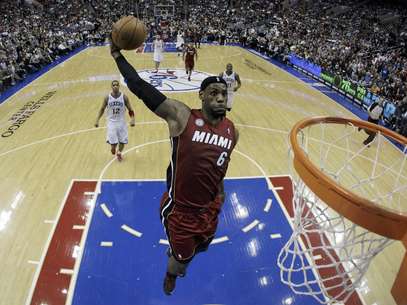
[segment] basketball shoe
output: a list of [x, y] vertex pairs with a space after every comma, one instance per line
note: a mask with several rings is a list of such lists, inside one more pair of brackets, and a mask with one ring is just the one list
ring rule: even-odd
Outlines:
[[167, 295], [171, 295], [175, 288], [177, 276], [169, 273], [168, 271], [164, 279], [163, 286], [164, 293]]
[[120, 163], [123, 159], [122, 155], [120, 151], [117, 152], [117, 158], [119, 162], [120, 160]]

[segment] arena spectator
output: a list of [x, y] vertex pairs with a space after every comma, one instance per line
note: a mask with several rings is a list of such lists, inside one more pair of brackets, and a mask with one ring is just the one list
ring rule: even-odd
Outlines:
[[[380, 1], [333, 0], [295, 1], [272, 0], [268, 1], [257, 0], [249, 1], [240, 0], [228, 1], [209, 0], [204, 2], [194, 1], [182, 2], [174, 1], [174, 16], [154, 16], [156, 0], [145, 0], [138, 3], [139, 12], [148, 28], [150, 42], [155, 34], [161, 34], [165, 41], [175, 41], [177, 32], [183, 32], [186, 43], [199, 40], [224, 44], [237, 42], [282, 61], [286, 61], [290, 53], [294, 54], [320, 66], [325, 70], [366, 88], [398, 106], [406, 98], [407, 68], [406, 44], [407, 40], [407, 7]], [[84, 44], [96, 44], [104, 42], [113, 22], [124, 15], [135, 14], [134, 3], [130, 1], [110, 0], [94, 1], [68, 0], [46, 0], [38, 1], [38, 5], [22, 5], [23, 1], [4, 0], [0, 2], [0, 13], [3, 18], [0, 28], [0, 90], [3, 90], [43, 67]], [[394, 121], [402, 122], [401, 118]], [[399, 110], [396, 115], [402, 115]], [[158, 3], [166, 3], [162, 0]]]

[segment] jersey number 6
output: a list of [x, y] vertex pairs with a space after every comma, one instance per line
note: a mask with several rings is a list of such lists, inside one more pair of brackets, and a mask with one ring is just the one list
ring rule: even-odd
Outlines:
[[219, 157], [217, 161], [217, 165], [220, 166], [222, 166], [225, 161], [225, 160], [227, 156], [227, 152], [222, 152]]

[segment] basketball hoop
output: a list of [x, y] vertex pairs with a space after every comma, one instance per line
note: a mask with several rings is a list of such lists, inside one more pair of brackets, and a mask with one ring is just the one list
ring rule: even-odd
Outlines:
[[[407, 156], [407, 139], [383, 127], [363, 121], [333, 117], [316, 117], [302, 120], [295, 125], [290, 133], [291, 148], [290, 152], [295, 170], [292, 170], [294, 194], [293, 201], [293, 234], [281, 251], [278, 258], [281, 280], [299, 294], [311, 295], [323, 304], [345, 303], [360, 285], [372, 259], [394, 240], [403, 240], [407, 244]], [[361, 144], [366, 135], [363, 130], [377, 133], [375, 140], [368, 146]], [[403, 146], [403, 152], [391, 145], [382, 150], [388, 137]], [[402, 287], [401, 282], [407, 272], [402, 271], [396, 280], [394, 287]], [[396, 300], [403, 300], [396, 294], [405, 295], [404, 291], [392, 291]]]

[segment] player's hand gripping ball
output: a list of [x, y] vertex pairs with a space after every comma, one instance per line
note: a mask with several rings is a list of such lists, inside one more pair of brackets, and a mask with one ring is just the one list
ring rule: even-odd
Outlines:
[[142, 21], [133, 16], [127, 16], [123, 17], [113, 24], [112, 33], [112, 40], [115, 45], [121, 49], [128, 50], [132, 50], [136, 49], [142, 45], [145, 40], [147, 35], [147, 31], [146, 27]]

